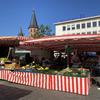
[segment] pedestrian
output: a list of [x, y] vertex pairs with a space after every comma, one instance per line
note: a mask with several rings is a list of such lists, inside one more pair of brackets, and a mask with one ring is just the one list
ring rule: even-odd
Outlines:
[[[98, 76], [96, 77], [97, 83], [96, 81], [97, 85], [97, 89], [100, 90], [100, 76]], [[96, 62], [98, 62], [98, 66], [100, 66], [100, 55], [96, 56], [98, 57], [98, 61]]]

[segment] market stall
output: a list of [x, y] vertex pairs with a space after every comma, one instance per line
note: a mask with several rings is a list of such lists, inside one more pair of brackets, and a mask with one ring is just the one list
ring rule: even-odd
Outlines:
[[16, 45], [16, 48], [19, 44], [19, 41], [16, 37], [6, 36], [5, 37], [1, 36], [0, 37], [0, 57], [7, 57], [8, 53], [10, 47], [14, 48]]
[[10, 82], [21, 84], [32, 86], [46, 89], [61, 91], [67, 92], [74, 93], [82, 95], [88, 95], [89, 93], [90, 84], [89, 81], [90, 81], [89, 79], [90, 77], [88, 73], [87, 76], [81, 77], [71, 76], [67, 76], [54, 74], [50, 74], [36, 73], [25, 72], [15, 71], [14, 72], [6, 70], [0, 70], [0, 79], [6, 80]]
[[[74, 69], [68, 68], [71, 66], [66, 66], [67, 68], [60, 70], [52, 70], [48, 68], [45, 68], [36, 64], [33, 66], [29, 64], [30, 65], [22, 66], [19, 70], [13, 69], [13, 71], [7, 70], [4, 69], [0, 70], [0, 78], [11, 82], [28, 85], [37, 87], [42, 88], [54, 90], [63, 91], [68, 92], [75, 93], [83, 95], [87, 95], [89, 94], [90, 82], [90, 74], [88, 69], [81, 68]], [[46, 37], [38, 39], [27, 40], [25, 41], [21, 41], [20, 44], [19, 48], [24, 49], [32, 50], [37, 49], [43, 49], [51, 51], [64, 51], [66, 45], [74, 49], [72, 50], [83, 51], [99, 51], [100, 49], [100, 45], [99, 47], [100, 41], [100, 35], [67, 35], [65, 36], [58, 36]]]

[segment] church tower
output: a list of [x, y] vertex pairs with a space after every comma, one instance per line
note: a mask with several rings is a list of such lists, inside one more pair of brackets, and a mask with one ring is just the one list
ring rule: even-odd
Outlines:
[[31, 19], [30, 24], [28, 28], [29, 33], [29, 37], [34, 37], [34, 35], [37, 31], [38, 30], [38, 26], [35, 14], [35, 11], [33, 11]]
[[24, 34], [22, 30], [22, 27], [20, 25], [20, 29], [18, 35], [19, 36], [24, 36]]

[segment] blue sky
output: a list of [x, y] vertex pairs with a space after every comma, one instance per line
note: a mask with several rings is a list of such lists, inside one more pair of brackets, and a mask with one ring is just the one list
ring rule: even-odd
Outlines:
[[36, 14], [37, 20], [39, 25], [43, 24], [48, 25], [50, 25], [54, 33], [54, 23], [61, 21], [67, 20], [69, 19], [80, 18], [80, 16], [82, 17], [93, 16], [100, 15], [100, 0], [0, 0], [0, 36], [16, 36], [18, 33], [20, 26], [22, 26], [23, 33], [27, 36], [28, 34], [28, 28], [30, 21], [32, 13], [33, 8], [34, 9]]

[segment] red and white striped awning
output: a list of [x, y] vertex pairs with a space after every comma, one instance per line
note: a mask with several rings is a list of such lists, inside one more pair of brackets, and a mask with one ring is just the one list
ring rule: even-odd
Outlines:
[[13, 40], [18, 39], [14, 36], [0, 36], [0, 40]]
[[15, 46], [19, 45], [22, 41], [26, 41], [34, 39], [33, 38], [21, 36], [0, 36], [0, 46]]
[[34, 38], [31, 37], [19, 36], [16, 38], [20, 41], [24, 41], [31, 40]]
[[42, 38], [34, 39], [20, 42], [20, 46], [29, 46], [27, 47], [31, 46], [31, 48], [37, 47], [42, 48], [43, 48], [51, 50], [63, 50], [65, 47], [65, 45], [69, 45], [75, 48], [76, 48], [80, 49], [84, 51], [84, 50], [88, 51], [86, 50], [94, 50], [92, 51], [99, 50], [100, 52], [100, 34], [95, 34], [97, 35], [92, 34], [90, 35], [71, 35], [55, 36], [44, 37]]
[[26, 43], [30, 42], [28, 43], [32, 42], [30, 43], [35, 42], [44, 42], [48, 41], [61, 40], [67, 40], [65, 39], [70, 40], [70, 39], [73, 40], [71, 39], [75, 40], [80, 39], [85, 39], [83, 38], [87, 39], [91, 38], [100, 37], [100, 34], [96, 35], [92, 34], [91, 35], [85, 34], [87, 35], [68, 35], [56, 36], [52, 36], [44, 37], [36, 39], [29, 40], [25, 41]]
[[19, 45], [19, 41], [18, 41], [17, 37], [11, 36], [0, 36], [0, 46], [18, 46]]

